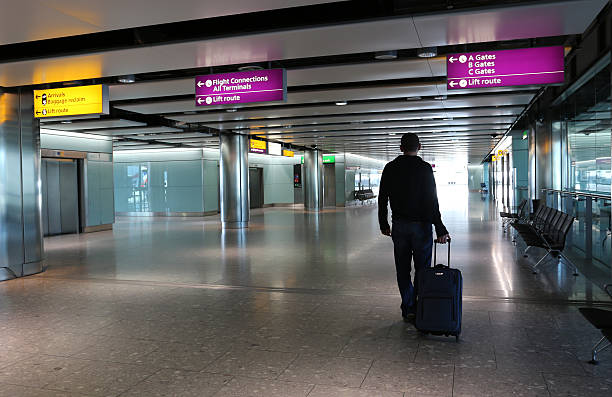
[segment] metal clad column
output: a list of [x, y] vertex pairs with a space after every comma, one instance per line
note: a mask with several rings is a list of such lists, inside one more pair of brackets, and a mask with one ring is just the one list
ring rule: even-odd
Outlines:
[[304, 153], [304, 203], [305, 209], [315, 211], [320, 211], [323, 207], [323, 162], [321, 150], [306, 150]]
[[21, 90], [20, 95], [21, 152], [23, 224], [24, 228], [24, 256], [23, 275], [35, 274], [42, 271], [43, 246], [42, 211], [41, 170], [40, 127], [39, 120], [34, 118], [33, 92]]
[[220, 202], [222, 224], [224, 228], [248, 228], [249, 216], [248, 144], [248, 136], [233, 134], [226, 134], [220, 133]]
[[12, 90], [8, 91], [0, 91], [0, 153], [0, 280], [4, 280], [42, 272], [42, 257], [43, 249], [41, 211], [42, 200], [41, 191], [39, 123], [33, 116], [32, 91]]

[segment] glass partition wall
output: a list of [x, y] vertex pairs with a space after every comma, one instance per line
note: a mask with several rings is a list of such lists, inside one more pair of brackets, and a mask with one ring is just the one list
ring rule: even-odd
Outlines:
[[[610, 267], [611, 253], [610, 222], [611, 139], [610, 64], [577, 90], [555, 109], [558, 118], [554, 122], [561, 130], [561, 141], [558, 148], [553, 146], [553, 152], [561, 153], [560, 159], [553, 164], [553, 168], [561, 169], [560, 186], [562, 191], [577, 193], [573, 194], [548, 192], [546, 201], [548, 205], [569, 213], [576, 217], [569, 240], [572, 246], [582, 252], [586, 257], [595, 259], [606, 267]], [[606, 199], [596, 195], [606, 195]]]

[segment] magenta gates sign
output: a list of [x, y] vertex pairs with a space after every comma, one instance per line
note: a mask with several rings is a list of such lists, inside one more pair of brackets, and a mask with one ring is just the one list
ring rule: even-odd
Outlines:
[[286, 74], [284, 69], [269, 69], [220, 74], [197, 76], [195, 80], [196, 106], [203, 106], [248, 103], [255, 102], [286, 101]]
[[479, 88], [526, 85], [555, 84], [564, 82], [564, 49], [561, 45], [554, 47], [547, 47], [467, 53], [447, 55], [447, 86], [449, 90], [456, 89]]

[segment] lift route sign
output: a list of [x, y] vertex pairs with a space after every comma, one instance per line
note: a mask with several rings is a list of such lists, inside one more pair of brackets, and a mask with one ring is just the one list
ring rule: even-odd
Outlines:
[[284, 69], [269, 69], [267, 70], [256, 70], [231, 73], [197, 76], [195, 80], [195, 95], [196, 106], [203, 106], [250, 103], [259, 102], [286, 101], [287, 92], [286, 87], [286, 73]]
[[95, 114], [109, 114], [109, 103], [108, 86], [104, 85], [90, 85], [88, 86], [68, 87], [53, 89], [34, 90], [34, 114], [36, 118], [56, 117]]
[[512, 86], [564, 83], [564, 47], [559, 45], [554, 47], [546, 47], [466, 53], [447, 55], [447, 86], [448, 90]]

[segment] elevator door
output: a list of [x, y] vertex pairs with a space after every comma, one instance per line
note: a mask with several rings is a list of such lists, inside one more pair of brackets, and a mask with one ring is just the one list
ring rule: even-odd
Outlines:
[[335, 184], [336, 180], [335, 175], [335, 164], [324, 164], [324, 176], [323, 180], [324, 186], [323, 194], [324, 202], [324, 207], [336, 207], [336, 191]]
[[249, 168], [249, 192], [250, 208], [262, 208], [264, 203], [263, 180], [263, 168]]
[[45, 236], [50, 235], [77, 233], [79, 230], [79, 204], [77, 160], [67, 159], [43, 159], [41, 172], [42, 180], [42, 197], [43, 226]]

